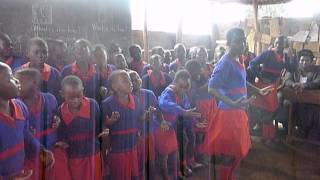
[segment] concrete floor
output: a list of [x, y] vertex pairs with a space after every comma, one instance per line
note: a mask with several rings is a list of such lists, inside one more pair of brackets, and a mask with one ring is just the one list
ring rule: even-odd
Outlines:
[[[248, 155], [246, 159], [243, 160], [237, 174], [239, 180], [320, 180], [320, 147], [314, 146], [307, 144], [296, 143], [291, 145], [288, 145], [282, 141], [276, 144], [269, 146], [264, 145], [258, 137], [252, 137], [252, 142], [253, 146]], [[189, 178], [191, 180], [214, 180], [213, 175], [210, 175], [209, 168], [199, 170], [194, 173], [193, 177]]]

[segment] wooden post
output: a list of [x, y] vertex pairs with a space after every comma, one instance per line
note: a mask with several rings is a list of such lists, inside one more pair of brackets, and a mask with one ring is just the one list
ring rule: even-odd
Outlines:
[[149, 63], [149, 39], [148, 28], [147, 13], [147, 6], [146, 4], [145, 8], [144, 23], [143, 36], [143, 40], [144, 56], [144, 61], [147, 63]]
[[183, 23], [183, 18], [181, 14], [180, 16], [178, 24], [178, 27], [176, 35], [176, 43], [182, 43], [182, 39], [183, 33], [182, 29]]
[[217, 45], [216, 42], [217, 39], [219, 34], [218, 29], [218, 28], [217, 24], [212, 24], [211, 33], [211, 46], [212, 52], [215, 52], [215, 49]]
[[[260, 34], [260, 31], [258, 19], [258, 4], [257, 0], [253, 0], [254, 17], [254, 21], [255, 25], [254, 23], [255, 30], [255, 34], [258, 35]], [[255, 37], [254, 50], [256, 54], [259, 54], [260, 53], [261, 43], [256, 41], [256, 37], [258, 36]]]

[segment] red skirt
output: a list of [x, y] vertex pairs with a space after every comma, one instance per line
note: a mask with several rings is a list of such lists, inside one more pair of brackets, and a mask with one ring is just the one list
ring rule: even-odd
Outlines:
[[171, 128], [167, 131], [161, 131], [160, 128], [156, 128], [154, 136], [155, 136], [155, 146], [157, 151], [162, 155], [168, 155], [178, 150], [178, 145], [175, 130]]
[[229, 110], [225, 110], [219, 109], [213, 122], [209, 128], [204, 141], [203, 149], [206, 154], [213, 155], [224, 155], [231, 156], [239, 158], [242, 158], [246, 156], [251, 146], [250, 136], [249, 135], [248, 120], [247, 115], [245, 111], [239, 109]]
[[212, 121], [211, 122], [212, 117], [214, 117], [216, 113], [217, 109], [217, 107], [215, 99], [207, 99], [209, 100], [198, 102], [196, 105], [197, 111], [201, 114], [202, 118], [206, 119], [208, 124], [208, 127], [206, 128], [198, 128], [194, 126], [193, 129], [194, 132], [207, 132], [208, 128], [210, 125]]
[[69, 168], [72, 179], [79, 179], [96, 180], [100, 180], [102, 176], [102, 167], [101, 156], [100, 152], [99, 152], [94, 155], [88, 157], [80, 158], [69, 158]]
[[258, 81], [255, 85], [259, 88], [264, 88], [268, 86], [273, 86], [274, 90], [269, 94], [265, 96], [257, 96], [257, 97], [252, 104], [258, 107], [267, 111], [272, 112], [276, 111], [278, 108], [278, 104], [277, 89], [277, 85], [275, 84], [271, 84], [265, 83], [261, 81]]
[[138, 145], [138, 156], [139, 160], [144, 160], [142, 161], [151, 160], [155, 160], [155, 152], [154, 135], [152, 134], [147, 134], [149, 135], [145, 135], [139, 138]]
[[132, 151], [120, 153], [114, 153], [110, 152], [108, 156], [108, 160], [110, 171], [110, 179], [115, 180], [129, 180], [133, 178], [134, 177], [138, 178], [138, 163], [137, 152], [137, 148], [135, 147]]

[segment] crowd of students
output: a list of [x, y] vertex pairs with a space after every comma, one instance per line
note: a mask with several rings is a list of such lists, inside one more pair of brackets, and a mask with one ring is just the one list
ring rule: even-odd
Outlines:
[[285, 109], [278, 105], [277, 94], [282, 70], [286, 68], [291, 76], [285, 84], [297, 90], [319, 87], [320, 76], [314, 73], [309, 74], [313, 56], [311, 51], [305, 50], [299, 54], [304, 65], [297, 71], [296, 64], [284, 52], [286, 37], [278, 37], [274, 46], [255, 58], [248, 52], [244, 54], [246, 47], [244, 30], [237, 28], [229, 29], [226, 37], [228, 50], [219, 55], [219, 61], [214, 64], [208, 60], [207, 48], [201, 47], [191, 48], [188, 57], [184, 44], [175, 44], [173, 58], [171, 52], [159, 46], [152, 49], [148, 65], [142, 58], [142, 51], [139, 45], [133, 45], [129, 49], [132, 60], [129, 65], [119, 46], [113, 45], [108, 52], [102, 44], [92, 45], [87, 39], [75, 40], [70, 57], [73, 62], [67, 63], [66, 46], [64, 42], [59, 40], [46, 40], [36, 37], [29, 40], [25, 58], [14, 56], [12, 43], [8, 35], [0, 32], [0, 180], [20, 178], [28, 179], [109, 179], [114, 180], [153, 179], [157, 176], [167, 180], [190, 177], [194, 168], [208, 165], [207, 156], [214, 155], [218, 169], [219, 179], [228, 180], [235, 178], [235, 172], [241, 161], [247, 154], [251, 146], [246, 108], [250, 104], [249, 114], [250, 118], [263, 125], [262, 134], [266, 141], [272, 141], [275, 134], [274, 126], [272, 122], [276, 114], [282, 114]]

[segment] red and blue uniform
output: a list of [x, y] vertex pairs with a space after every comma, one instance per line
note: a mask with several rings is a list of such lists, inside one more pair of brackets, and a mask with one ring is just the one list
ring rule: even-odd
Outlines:
[[[60, 87], [61, 75], [59, 71], [55, 68], [45, 63], [41, 73], [42, 81], [41, 91], [43, 92], [47, 92], [53, 94], [56, 98], [60, 97]], [[30, 66], [30, 62], [27, 63], [22, 65], [21, 68], [29, 68]]]
[[[138, 148], [139, 170], [139, 179], [145, 179], [146, 175], [145, 176], [146, 170], [146, 162], [149, 161], [155, 161], [155, 154], [154, 129], [159, 123], [155, 116], [152, 117], [154, 118], [144, 123], [140, 123], [140, 136], [138, 144]], [[147, 110], [151, 106], [159, 110], [158, 102], [157, 99], [152, 91], [144, 89], [140, 89], [139, 91], [134, 94], [138, 100], [139, 107], [142, 107], [142, 110]], [[149, 172], [149, 178], [154, 178], [154, 174], [151, 174], [154, 172]]]
[[[219, 101], [218, 106], [217, 113], [213, 118], [212, 122], [208, 129], [204, 144], [205, 144], [204, 151], [211, 155], [221, 155], [233, 157], [234, 161], [231, 166], [227, 166], [221, 165], [220, 168], [221, 179], [234, 179], [234, 171], [241, 159], [246, 156], [251, 146], [250, 136], [249, 135], [248, 120], [247, 115], [245, 110], [241, 108], [231, 106], [223, 101]], [[215, 89], [219, 90], [222, 95], [227, 97], [234, 101], [235, 101], [242, 97], [247, 97], [246, 72], [243, 64], [241, 64], [235, 60], [228, 54], [226, 54], [219, 60], [209, 81], [209, 88]]]
[[39, 152], [41, 146], [39, 142], [34, 138], [29, 130], [29, 119], [28, 121], [29, 113], [27, 108], [23, 102], [19, 100], [15, 99], [11, 99], [9, 103], [12, 111], [12, 116], [0, 113], [0, 161], [0, 176], [4, 179], [9, 179], [13, 176], [18, 173], [23, 169], [24, 163], [24, 159], [29, 156], [29, 153]]
[[108, 83], [108, 79], [112, 72], [116, 70], [116, 67], [114, 65], [108, 64], [107, 63], [106, 67], [101, 70], [100, 73], [101, 86], [108, 88], [109, 88]]
[[[169, 73], [169, 64], [167, 64], [163, 63], [161, 67], [160, 71], [165, 73]], [[146, 64], [143, 69], [142, 76], [140, 77], [142, 77], [146, 74], [147, 74], [149, 70], [152, 70], [152, 68], [150, 64]]]
[[85, 73], [81, 73], [80, 69], [78, 67], [76, 62], [75, 62], [71, 64], [66, 66], [65, 67], [62, 71], [62, 77], [65, 77], [69, 75], [74, 75], [78, 77], [82, 80], [84, 87], [84, 93], [86, 97], [95, 99], [98, 101], [100, 97], [100, 92], [99, 94], [100, 86], [100, 74], [97, 70], [95, 65], [90, 63], [88, 71]]
[[125, 105], [120, 102], [117, 96], [113, 95], [103, 101], [101, 106], [102, 110], [102, 117], [111, 117], [112, 112], [119, 112], [120, 116], [118, 120], [114, 124], [106, 126], [110, 129], [110, 136], [109, 134], [110, 144], [110, 152], [107, 159], [110, 170], [110, 179], [117, 180], [125, 180], [138, 179], [138, 165], [137, 148], [139, 125], [139, 119], [142, 115], [142, 110], [139, 106], [139, 102], [137, 98], [132, 95], [129, 95], [129, 103]]
[[170, 63], [169, 67], [169, 71], [173, 71], [176, 72], [180, 69], [184, 67], [183, 66], [179, 59], [178, 59], [174, 60], [174, 61]]
[[26, 59], [23, 58], [18, 56], [11, 56], [11, 57], [5, 60], [4, 63], [5, 63], [10, 66], [11, 69], [14, 70], [20, 67], [24, 64], [27, 63]]
[[[54, 151], [54, 146], [57, 140], [57, 134], [56, 129], [52, 129], [53, 119], [58, 107], [56, 98], [50, 93], [38, 93], [37, 103], [30, 107], [28, 107], [29, 111], [29, 127], [30, 131], [36, 139], [40, 142], [42, 146], [51, 151]], [[43, 167], [40, 163], [39, 159], [40, 155], [34, 151], [34, 153], [30, 152], [30, 156], [26, 160], [25, 165], [26, 169], [33, 169], [32, 179], [42, 179], [44, 176], [47, 180], [51, 176], [50, 171], [44, 171]], [[45, 176], [41, 173], [46, 173]]]
[[72, 113], [69, 109], [67, 104], [63, 103], [59, 108], [59, 114], [62, 120], [58, 130], [59, 141], [60, 140], [67, 143], [68, 147], [66, 151], [68, 159], [68, 166], [70, 173], [71, 179], [92, 179], [96, 180], [101, 179], [102, 175], [102, 169], [100, 149], [100, 144], [97, 136], [101, 131], [100, 114], [100, 110], [98, 105], [96, 101], [89, 98], [83, 97], [82, 100], [80, 109], [77, 114]]
[[214, 67], [214, 65], [212, 64], [206, 64], [204, 68], [203, 67], [201, 72], [202, 76], [206, 79], [210, 79], [210, 77], [213, 71]]
[[153, 70], [149, 70], [147, 74], [142, 77], [142, 88], [150, 90], [154, 93], [156, 97], [159, 97], [164, 89], [170, 85], [172, 81], [172, 79], [169, 75], [169, 74], [162, 72], [160, 72], [160, 80], [158, 80], [152, 71]]
[[129, 64], [129, 69], [130, 69], [137, 72], [138, 73], [141, 78], [142, 76], [143, 71], [145, 64], [146, 63], [142, 60], [137, 60], [133, 59]]

